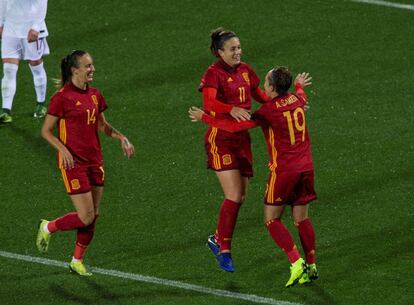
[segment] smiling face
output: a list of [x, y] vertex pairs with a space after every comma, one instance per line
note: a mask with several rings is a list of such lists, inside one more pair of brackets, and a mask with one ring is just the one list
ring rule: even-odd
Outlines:
[[234, 67], [239, 64], [240, 64], [242, 51], [239, 39], [236, 37], [232, 37], [224, 42], [223, 47], [223, 48], [218, 50], [218, 53], [224, 62], [233, 67]]
[[89, 83], [93, 81], [93, 76], [95, 69], [91, 56], [87, 53], [82, 56], [78, 58], [78, 67], [72, 67], [72, 82], [75, 84], [83, 84], [85, 87], [87, 83]]

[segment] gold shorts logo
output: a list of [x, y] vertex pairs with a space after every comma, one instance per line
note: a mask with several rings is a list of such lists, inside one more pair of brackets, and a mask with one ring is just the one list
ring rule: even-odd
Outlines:
[[71, 186], [73, 190], [76, 190], [80, 188], [80, 183], [78, 179], [75, 179], [71, 180]]
[[223, 163], [224, 165], [228, 165], [232, 163], [231, 155], [227, 154], [222, 156]]

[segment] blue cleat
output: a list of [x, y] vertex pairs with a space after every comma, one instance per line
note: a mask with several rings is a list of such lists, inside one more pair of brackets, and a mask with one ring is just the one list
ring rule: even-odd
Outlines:
[[207, 244], [214, 255], [215, 256], [217, 256], [219, 254], [220, 250], [220, 248], [215, 239], [215, 236], [213, 235], [211, 235], [208, 237]]
[[217, 261], [220, 268], [228, 272], [234, 272], [235, 270], [233, 266], [232, 260], [230, 252], [220, 253], [220, 247], [217, 243], [214, 235], [210, 235], [208, 238], [207, 243], [208, 246], [215, 257]]
[[228, 272], [233, 272], [235, 271], [232, 260], [231, 253], [229, 252], [224, 252], [226, 253], [222, 253], [216, 256], [220, 268]]

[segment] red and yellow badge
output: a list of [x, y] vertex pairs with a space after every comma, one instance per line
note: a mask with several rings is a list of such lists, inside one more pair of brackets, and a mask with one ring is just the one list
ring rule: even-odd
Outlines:
[[228, 165], [232, 163], [231, 155], [227, 154], [226, 154], [222, 156], [223, 163], [224, 165]]
[[98, 100], [96, 96], [97, 95], [92, 95], [91, 97], [94, 104], [97, 105], [98, 105]]
[[80, 183], [78, 179], [75, 179], [71, 180], [71, 188], [74, 190], [76, 190], [80, 188]]
[[243, 79], [250, 85], [249, 73], [247, 72], [243, 72], [242, 75]]

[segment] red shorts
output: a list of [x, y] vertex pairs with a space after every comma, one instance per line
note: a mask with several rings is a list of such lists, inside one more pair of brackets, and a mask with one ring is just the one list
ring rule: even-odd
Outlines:
[[68, 170], [61, 168], [61, 171], [65, 187], [68, 194], [78, 194], [90, 192], [93, 186], [104, 186], [104, 171], [103, 166], [98, 166], [95, 165], [91, 166], [78, 166]]
[[270, 172], [265, 192], [264, 203], [268, 205], [305, 205], [317, 198], [314, 188], [314, 170], [303, 172], [285, 172], [277, 173], [273, 171]]
[[253, 177], [252, 157], [250, 136], [248, 132], [234, 133], [224, 137], [220, 135], [224, 132], [216, 128], [209, 128], [205, 136], [205, 146], [207, 157], [207, 167], [216, 171], [239, 170], [242, 176], [247, 177]]

